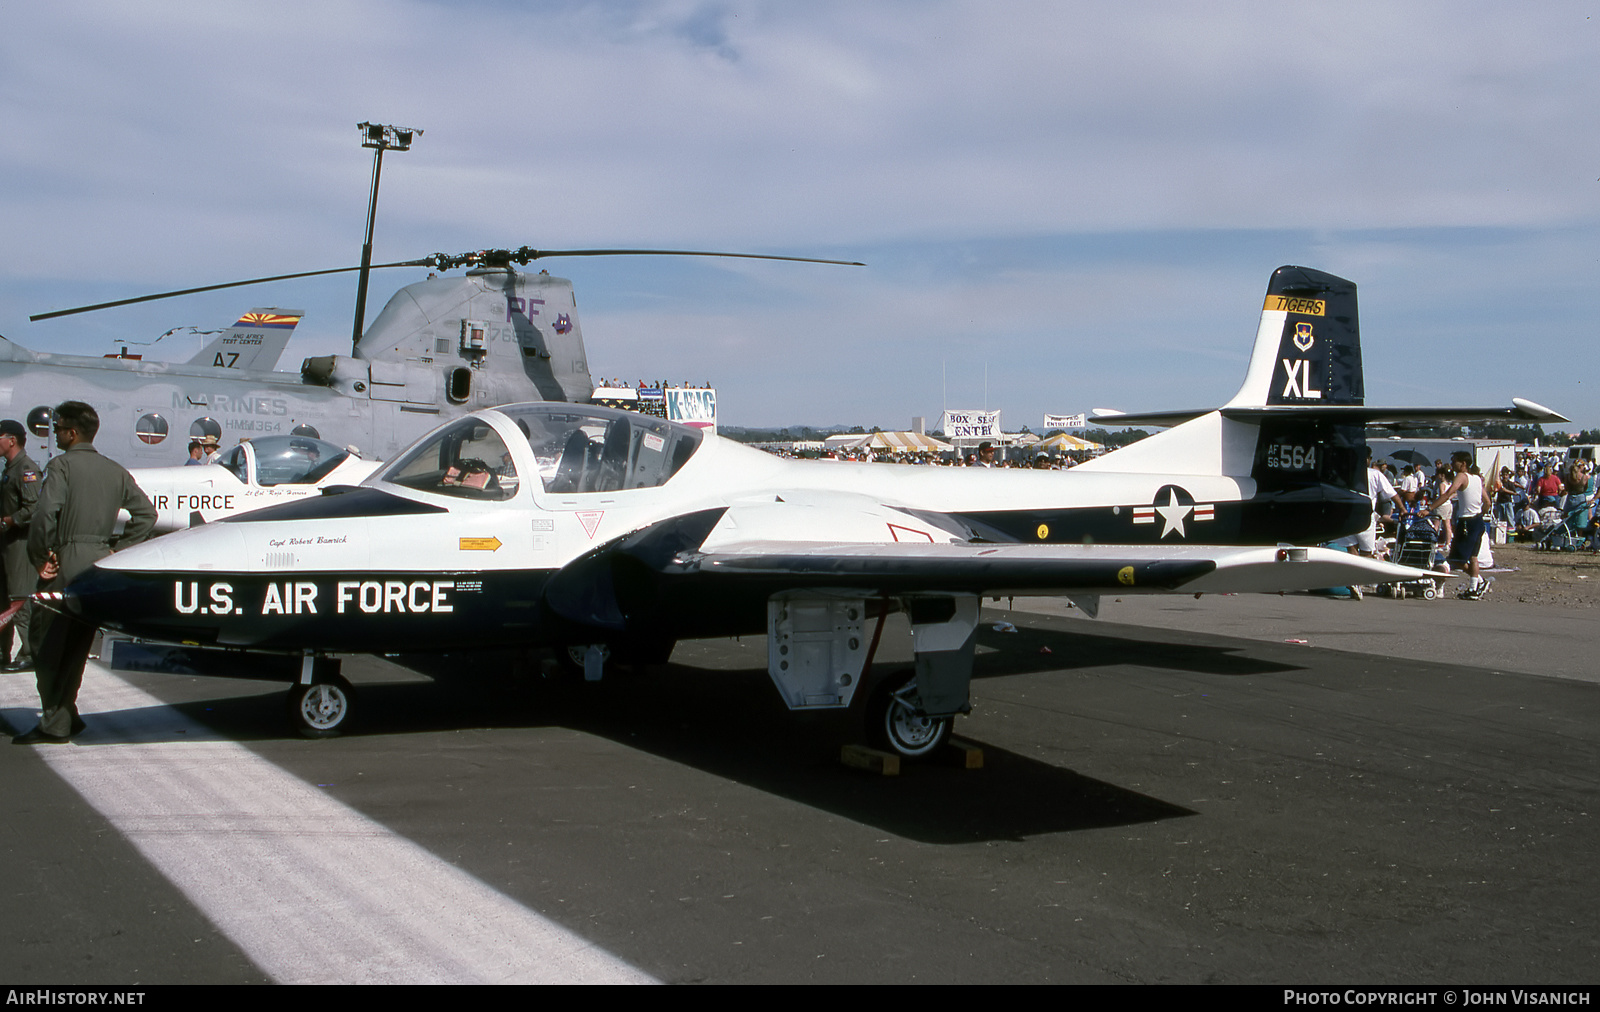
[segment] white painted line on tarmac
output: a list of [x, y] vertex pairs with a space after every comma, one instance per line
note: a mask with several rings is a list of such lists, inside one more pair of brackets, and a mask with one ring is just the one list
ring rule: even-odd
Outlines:
[[[225, 740], [91, 662], [78, 705], [92, 727], [76, 744], [33, 746], [52, 768], [129, 840], [263, 971], [281, 983], [651, 983], [654, 979], [240, 746]], [[0, 707], [37, 710], [37, 698], [31, 676], [0, 677]]]

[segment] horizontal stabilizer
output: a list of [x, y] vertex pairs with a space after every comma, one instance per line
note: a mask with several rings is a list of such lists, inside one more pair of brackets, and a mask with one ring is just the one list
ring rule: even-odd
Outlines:
[[[1248, 422], [1275, 419], [1403, 427], [1486, 421], [1564, 423], [1571, 420], [1557, 412], [1521, 398], [1514, 398], [1511, 407], [1379, 407], [1360, 405], [1316, 405], [1232, 406], [1219, 409], [1223, 417]], [[1175, 411], [1128, 413], [1104, 411], [1095, 413], [1093, 421], [1112, 426], [1145, 425], [1163, 427], [1178, 425], [1218, 409], [1197, 409]]]

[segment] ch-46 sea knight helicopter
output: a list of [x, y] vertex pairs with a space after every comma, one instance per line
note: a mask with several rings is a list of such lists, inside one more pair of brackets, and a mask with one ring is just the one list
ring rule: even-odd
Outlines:
[[[428, 653], [553, 650], [576, 656], [591, 680], [612, 660], [664, 661], [679, 639], [766, 633], [770, 677], [791, 709], [845, 708], [866, 682], [870, 727], [889, 748], [911, 757], [937, 749], [957, 715], [967, 710], [981, 597], [1056, 593], [1095, 613], [1101, 594], [1267, 592], [1426, 578], [1424, 573], [1312, 545], [1367, 528], [1373, 516], [1364, 463], [1364, 425], [1482, 417], [1564, 420], [1526, 400], [1507, 408], [1379, 408], [1365, 406], [1354, 283], [1308, 268], [1284, 267], [1273, 273], [1244, 383], [1221, 409], [1118, 418], [1172, 428], [1064, 473], [786, 461], [687, 426], [594, 405], [531, 402], [478, 410], [436, 428], [359, 486], [197, 527], [113, 554], [46, 603], [108, 627], [224, 659], [214, 673], [246, 671], [247, 653], [279, 659], [278, 677], [293, 681], [288, 708], [302, 734], [335, 734], [352, 711], [353, 697], [331, 655], [343, 652]], [[916, 657], [914, 670], [886, 677], [871, 669], [885, 617], [908, 615]]]
[[[181, 464], [189, 439], [211, 434], [225, 447], [243, 438], [295, 433], [355, 446], [369, 459], [386, 459], [443, 420], [493, 404], [534, 400], [583, 402], [594, 390], [570, 280], [518, 271], [514, 267], [553, 257], [632, 255], [710, 256], [854, 265], [858, 263], [776, 255], [677, 250], [610, 249], [538, 250], [525, 246], [381, 264], [373, 268], [424, 267], [440, 271], [468, 267], [462, 276], [431, 276], [397, 291], [349, 354], [306, 358], [298, 374], [273, 369], [300, 312], [262, 308], [248, 314], [188, 363], [168, 363], [125, 357], [102, 358], [36, 352], [0, 337], [0, 411], [21, 419], [41, 438], [49, 432], [50, 406], [70, 398], [94, 404], [103, 422], [96, 448], [132, 468]], [[358, 270], [354, 267], [273, 276], [131, 298], [31, 316], [34, 321], [206, 291]]]

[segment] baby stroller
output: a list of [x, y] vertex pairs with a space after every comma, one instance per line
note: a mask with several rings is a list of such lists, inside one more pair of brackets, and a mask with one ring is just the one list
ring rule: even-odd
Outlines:
[[[1433, 570], [1438, 533], [1429, 521], [1419, 516], [1413, 507], [1397, 518], [1397, 528], [1394, 550], [1390, 561], [1398, 565], [1424, 570]], [[1380, 592], [1394, 599], [1417, 597], [1433, 601], [1439, 594], [1439, 580], [1423, 578], [1418, 580], [1379, 585]]]
[[1576, 551], [1585, 545], [1588, 531], [1584, 525], [1590, 514], [1590, 503], [1584, 502], [1574, 509], [1566, 510], [1554, 506], [1546, 507], [1539, 511], [1540, 525], [1534, 536], [1534, 548], [1547, 551]]

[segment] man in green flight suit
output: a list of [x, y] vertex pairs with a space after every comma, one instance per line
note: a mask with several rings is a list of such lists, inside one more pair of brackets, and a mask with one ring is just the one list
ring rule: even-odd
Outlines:
[[[37, 587], [38, 573], [29, 561], [27, 543], [30, 521], [37, 502], [42, 476], [41, 471], [24, 449], [27, 435], [25, 428], [15, 419], [0, 420], [0, 456], [5, 459], [4, 470], [0, 477], [0, 565], [4, 571], [6, 594], [12, 606], [19, 607], [10, 624], [0, 631], [0, 672], [12, 673], [33, 670], [28, 634], [30, 617], [33, 609], [30, 599]], [[16, 660], [12, 662], [10, 651], [13, 629], [20, 644]]]
[[[37, 569], [41, 590], [60, 590], [111, 552], [110, 543], [119, 508], [131, 513], [118, 547], [135, 544], [149, 537], [157, 517], [155, 509], [124, 468], [96, 452], [92, 441], [100, 426], [97, 412], [85, 402], [67, 401], [55, 408], [56, 445], [63, 453], [50, 461], [31, 523], [28, 546], [30, 560]], [[38, 727], [13, 739], [13, 744], [63, 743], [85, 728], [74, 705], [96, 628], [42, 607], [34, 617], [31, 636], [42, 715]]]

